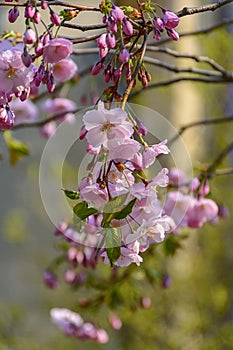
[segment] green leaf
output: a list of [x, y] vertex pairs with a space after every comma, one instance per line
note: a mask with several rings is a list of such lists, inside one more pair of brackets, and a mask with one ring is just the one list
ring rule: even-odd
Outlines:
[[70, 199], [75, 200], [79, 199], [79, 195], [77, 191], [68, 190], [64, 189], [62, 189], [67, 197]]
[[8, 148], [10, 156], [10, 161], [11, 165], [15, 165], [19, 159], [30, 154], [29, 149], [27, 145], [19, 140], [15, 139], [16, 138], [11, 137], [11, 132], [9, 131], [5, 131], [3, 135], [4, 137], [4, 139]]
[[107, 228], [106, 230], [105, 239], [106, 249], [107, 255], [109, 259], [111, 266], [112, 266], [115, 261], [120, 257], [121, 235], [119, 231], [115, 228]]
[[75, 214], [77, 216], [82, 220], [86, 219], [89, 216], [93, 214], [97, 214], [99, 212], [94, 208], [88, 208], [88, 206], [87, 202], [83, 201], [75, 205], [75, 208], [74, 206], [73, 211]]
[[163, 245], [166, 255], [171, 256], [172, 256], [176, 253], [177, 249], [181, 248], [181, 244], [178, 239], [178, 238], [172, 235], [169, 235], [164, 242], [164, 245]]
[[115, 219], [119, 220], [122, 219], [126, 218], [132, 211], [134, 205], [136, 201], [136, 197], [135, 199], [131, 200], [125, 208], [116, 214]]

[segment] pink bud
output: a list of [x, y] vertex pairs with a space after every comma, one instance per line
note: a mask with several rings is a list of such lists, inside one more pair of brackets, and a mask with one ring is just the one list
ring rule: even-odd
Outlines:
[[7, 107], [1, 106], [0, 109], [0, 130], [6, 130], [12, 128], [14, 124], [15, 115], [14, 114], [11, 110], [11, 109]]
[[57, 26], [60, 26], [61, 22], [59, 15], [55, 13], [51, 8], [50, 11], [50, 19], [51, 23]]
[[127, 63], [129, 61], [130, 55], [130, 54], [126, 48], [122, 48], [119, 54], [119, 60], [123, 63]]
[[105, 57], [108, 53], [108, 51], [109, 51], [107, 47], [105, 48], [100, 48], [99, 51], [99, 56], [101, 59]]
[[219, 218], [224, 219], [228, 217], [229, 217], [229, 209], [227, 207], [223, 205], [219, 205], [219, 213], [218, 211]]
[[106, 38], [107, 34], [105, 33], [101, 35], [100, 36], [97, 40], [97, 44], [98, 48], [105, 48], [107, 47]]
[[97, 343], [104, 344], [108, 342], [109, 338], [107, 332], [103, 329], [97, 329], [96, 331], [96, 335], [95, 339]]
[[35, 43], [37, 39], [36, 34], [33, 29], [32, 29], [29, 27], [24, 34], [23, 40], [25, 44], [31, 44]]
[[27, 67], [29, 67], [30, 66], [32, 62], [32, 58], [30, 54], [29, 55], [26, 51], [22, 53], [21, 57], [23, 64]]
[[37, 56], [37, 57], [42, 55], [43, 53], [43, 45], [41, 41], [38, 41], [35, 47], [35, 52]]
[[55, 90], [54, 78], [52, 74], [51, 74], [48, 81], [46, 85], [47, 86], [47, 90], [50, 94], [51, 93]]
[[111, 326], [114, 330], [119, 330], [122, 326], [122, 322], [118, 316], [114, 313], [111, 313], [110, 315], [109, 313], [108, 320]]
[[154, 30], [154, 38], [159, 41], [161, 38], [161, 34], [159, 30], [155, 29]]
[[58, 286], [57, 276], [56, 278], [55, 274], [48, 270], [47, 269], [44, 273], [43, 277], [45, 285], [49, 288], [54, 289]]
[[158, 31], [163, 31], [165, 26], [163, 20], [158, 17], [155, 17], [154, 19], [154, 23], [155, 29], [160, 30]]
[[54, 134], [56, 130], [56, 123], [54, 121], [50, 121], [52, 122], [49, 122], [44, 125], [40, 128], [40, 131], [41, 135], [47, 138], [48, 138], [54, 135]]
[[118, 30], [116, 22], [112, 17], [109, 17], [107, 23], [107, 25], [108, 29], [114, 33], [116, 33]]
[[172, 40], [177, 41], [179, 40], [179, 34], [173, 29], [167, 29], [167, 33], [168, 35]]
[[29, 3], [27, 3], [27, 5], [25, 9], [25, 17], [28, 18], [33, 18], [35, 14], [36, 10], [35, 7], [34, 7]]
[[110, 80], [112, 75], [111, 69], [111, 67], [109, 64], [106, 69], [104, 71], [104, 80], [107, 84]]
[[193, 192], [197, 190], [200, 185], [200, 182], [198, 178], [196, 177], [192, 179], [189, 186], [190, 190], [191, 191]]
[[111, 15], [116, 22], [122, 22], [125, 16], [123, 10], [118, 7], [114, 5], [112, 5], [112, 8]]
[[46, 1], [45, 0], [41, 0], [41, 9], [46, 10], [48, 7], [48, 5]]
[[210, 191], [210, 188], [208, 180], [205, 180], [201, 188], [200, 189], [199, 193], [204, 196], [208, 195]]
[[123, 19], [122, 28], [125, 35], [132, 36], [133, 34], [133, 27], [130, 21], [126, 18]]
[[106, 43], [108, 48], [111, 49], [115, 47], [116, 45], [116, 39], [114, 34], [110, 33], [109, 32], [106, 36]]
[[35, 23], [35, 24], [39, 24], [41, 20], [41, 15], [39, 11], [37, 9], [34, 16], [33, 15], [33, 19]]
[[8, 15], [8, 19], [10, 23], [14, 23], [17, 19], [19, 15], [19, 11], [17, 7], [16, 6], [14, 7], [13, 8], [9, 10]]
[[87, 131], [84, 125], [83, 125], [80, 131], [79, 139], [82, 140], [84, 139], [87, 133]]
[[151, 304], [151, 298], [149, 297], [142, 297], [140, 301], [141, 305], [142, 308], [146, 309], [150, 308]]
[[179, 22], [179, 17], [174, 13], [170, 11], [166, 10], [164, 10], [164, 14], [162, 18], [162, 22], [163, 21], [166, 28], [167, 29], [173, 29], [178, 26]]
[[102, 61], [98, 61], [100, 62], [95, 63], [95, 65], [93, 66], [91, 74], [94, 76], [98, 74], [99, 74], [99, 73], [104, 67], [104, 63], [103, 65]]

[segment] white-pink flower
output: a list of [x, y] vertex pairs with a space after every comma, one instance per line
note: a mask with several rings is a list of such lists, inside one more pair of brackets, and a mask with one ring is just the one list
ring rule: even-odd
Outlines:
[[114, 139], [121, 139], [122, 141], [130, 137], [134, 132], [132, 124], [128, 118], [127, 113], [120, 108], [117, 108], [108, 110], [104, 108], [103, 102], [99, 102], [97, 111], [96, 109], [86, 112], [83, 118], [84, 124], [87, 131], [86, 138], [89, 144], [96, 148], [102, 145], [104, 148], [108, 149], [108, 141]]
[[19, 96], [26, 90], [30, 89], [30, 84], [33, 80], [34, 76], [34, 69], [31, 64], [28, 68], [24, 65], [21, 57], [23, 52], [23, 45], [17, 45], [14, 47], [7, 41], [5, 41], [0, 44], [0, 95], [4, 96], [14, 95]]
[[52, 322], [59, 326], [60, 329], [67, 335], [73, 335], [76, 330], [83, 325], [84, 322], [80, 315], [68, 309], [64, 308], [54, 308], [50, 310], [50, 314]]
[[46, 44], [43, 49], [43, 58], [44, 62], [49, 63], [56, 63], [63, 59], [67, 58], [71, 53], [72, 51], [72, 43], [70, 40], [63, 38], [56, 38], [49, 40]]
[[32, 122], [36, 120], [38, 116], [39, 112], [37, 106], [30, 100], [25, 100], [24, 102], [20, 101], [22, 100], [16, 99], [9, 104], [11, 108], [15, 115], [15, 124], [17, 124], [23, 122]]
[[141, 146], [140, 143], [135, 140], [126, 138], [128, 139], [113, 139], [108, 141], [109, 159], [117, 161], [116, 160], [124, 162], [131, 159], [139, 150]]
[[63, 82], [68, 81], [72, 78], [73, 78], [76, 73], [78, 68], [76, 64], [72, 59], [68, 58], [61, 60], [53, 65], [53, 73], [54, 79], [58, 82]]

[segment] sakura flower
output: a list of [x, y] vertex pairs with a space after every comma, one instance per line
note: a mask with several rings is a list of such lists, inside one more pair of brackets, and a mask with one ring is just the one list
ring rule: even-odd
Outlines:
[[205, 222], [210, 221], [217, 217], [218, 213], [218, 207], [216, 203], [213, 200], [205, 198], [201, 198], [201, 199], [195, 201], [193, 206], [189, 208], [187, 215], [187, 223], [189, 227], [196, 228], [202, 227], [202, 226]]
[[190, 207], [192, 207], [192, 206], [195, 201], [195, 199], [189, 195], [185, 195], [178, 191], [169, 192], [164, 206], [164, 213], [171, 216], [175, 222], [177, 226], [178, 227], [187, 226], [187, 214]]
[[15, 124], [17, 124], [23, 122], [31, 122], [36, 120], [38, 116], [39, 112], [37, 107], [31, 100], [27, 100], [23, 102], [18, 99], [15, 99], [9, 104], [15, 115]]
[[12, 128], [14, 124], [14, 120], [15, 116], [14, 114], [8, 107], [0, 106], [0, 130], [6, 130]]
[[103, 102], [99, 102], [97, 110], [93, 110], [86, 112], [83, 118], [84, 124], [87, 131], [86, 139], [93, 147], [97, 147], [101, 145], [107, 149], [108, 147], [108, 141], [114, 139], [121, 139], [123, 140], [130, 137], [133, 133], [133, 128], [132, 124], [128, 118], [126, 112], [119, 108], [108, 110], [104, 108]]
[[169, 153], [169, 149], [166, 145], [166, 139], [158, 144], [153, 145], [151, 146], [145, 147], [142, 153], [138, 153], [133, 157], [132, 162], [132, 163], [135, 168], [135, 169], [140, 170], [147, 168], [153, 164], [156, 158], [159, 154], [167, 154]]
[[61, 330], [67, 335], [74, 335], [75, 331], [80, 327], [82, 326], [84, 322], [80, 315], [69, 310], [70, 309], [62, 308], [54, 308], [50, 310], [50, 314], [52, 322], [58, 325]]
[[70, 58], [66, 58], [66, 59], [61, 60], [53, 65], [53, 75], [55, 80], [59, 82], [63, 82], [68, 81], [75, 76], [76, 73], [78, 68], [75, 62], [71, 59]]
[[[124, 246], [123, 245], [120, 249], [120, 256], [116, 262], [114, 262], [114, 265], [119, 266], [128, 266], [132, 263], [135, 263], [138, 267], [143, 260], [143, 259], [139, 254], [139, 246], [140, 246], [138, 241], [135, 241], [132, 245], [128, 247]], [[104, 262], [105, 264], [109, 264], [109, 260], [105, 251], [101, 256], [104, 258]]]
[[25, 89], [30, 89], [30, 83], [32, 82], [34, 75], [34, 70], [32, 65], [26, 68], [21, 58], [23, 51], [23, 45], [17, 45], [14, 47], [7, 41], [3, 41], [0, 45], [0, 94], [7, 96], [11, 96], [9, 95], [14, 94], [19, 97]]
[[48, 41], [49, 42], [45, 44], [43, 51], [43, 58], [44, 62], [51, 63], [56, 63], [63, 59], [67, 58], [71, 53], [72, 51], [72, 43], [70, 40], [62, 38], [56, 38]]
[[125, 161], [129, 160], [139, 151], [140, 147], [140, 143], [135, 140], [131, 139], [123, 139], [125, 140], [119, 139], [111, 139], [113, 140], [109, 140], [108, 144], [109, 154], [109, 159], [121, 161]]
[[77, 107], [76, 103], [69, 99], [63, 98], [58, 98], [60, 97], [52, 99], [47, 99], [42, 105], [42, 109], [45, 114], [49, 117], [50, 117], [57, 114], [62, 114], [59, 118], [60, 121], [67, 120], [68, 120], [72, 121], [74, 117], [74, 113], [71, 111], [74, 111]]

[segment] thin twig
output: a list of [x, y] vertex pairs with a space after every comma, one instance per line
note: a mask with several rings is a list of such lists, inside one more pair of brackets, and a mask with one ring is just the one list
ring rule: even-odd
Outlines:
[[207, 172], [207, 176], [209, 175], [211, 178], [211, 175], [215, 170], [217, 167], [223, 160], [233, 149], [233, 142], [231, 142], [228, 146], [224, 148], [222, 152], [220, 152], [216, 158], [212, 163], [207, 169], [206, 174]]
[[224, 123], [231, 122], [233, 121], [233, 115], [232, 115], [221, 118], [209, 118], [203, 119], [189, 123], [183, 126], [179, 129], [177, 134], [168, 141], [168, 144], [170, 144], [177, 140], [185, 131], [191, 128], [204, 125], [206, 126], [209, 125], [220, 124]]
[[180, 53], [174, 50], [164, 47], [159, 47], [147, 46], [147, 51], [153, 52], [157, 52], [162, 53], [178, 58], [182, 58], [195, 60], [197, 62], [203, 62], [208, 64], [213, 68], [218, 71], [222, 73], [222, 75], [227, 76], [232, 76], [232, 72], [227, 71], [224, 67], [219, 64], [213, 59], [206, 56], [202, 56], [190, 54], [186, 54]]
[[185, 76], [182, 76], [171, 79], [154, 83], [149, 83], [146, 88], [140, 88], [132, 93], [130, 96], [130, 98], [137, 96], [139, 94], [144, 91], [149, 89], [153, 89], [163, 87], [177, 83], [183, 81], [189, 81], [205, 83], [228, 83], [233, 81], [231, 80], [227, 80], [222, 78], [202, 77]]
[[61, 24], [62, 27], [66, 27], [67, 28], [80, 30], [84, 32], [87, 31], [101, 29], [106, 28], [106, 24], [96, 24], [94, 25], [84, 26], [76, 24], [66, 23]]
[[233, 0], [220, 0], [216, 2], [215, 3], [202, 6], [193, 7], [187, 8], [189, 7], [185, 7], [181, 10], [177, 12], [176, 11], [177, 16], [181, 17], [189, 15], [210, 11], [214, 11], [218, 9], [223, 6], [224, 6], [233, 2]]
[[40, 127], [52, 121], [54, 121], [62, 117], [67, 114], [72, 113], [76, 113], [85, 107], [81, 107], [76, 109], [68, 111], [64, 111], [62, 112], [45, 119], [38, 121], [29, 123], [29, 122], [17, 124], [11, 128], [11, 130], [15, 130], [19, 129], [26, 128]]
[[[100, 12], [100, 9], [96, 7], [92, 7], [88, 6], [78, 5], [71, 3], [60, 1], [48, 1], [48, 5], [57, 6], [61, 6], [63, 7], [76, 9], [80, 11], [93, 11]], [[10, 6], [25, 7], [27, 4], [27, 2], [20, 3], [15, 1], [16, 2], [12, 2], [8, 1], [10, 2], [0, 2], [0, 6]], [[37, 2], [35, 6], [39, 7], [41, 6], [41, 2]]]

